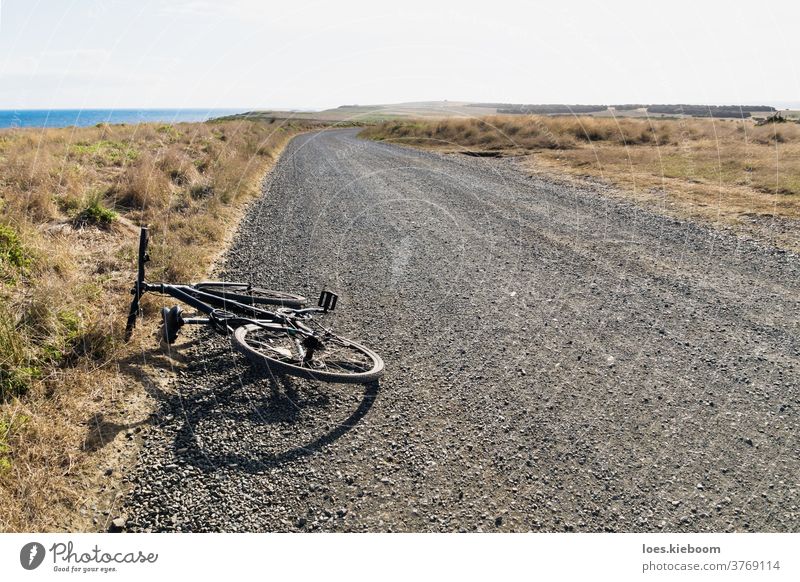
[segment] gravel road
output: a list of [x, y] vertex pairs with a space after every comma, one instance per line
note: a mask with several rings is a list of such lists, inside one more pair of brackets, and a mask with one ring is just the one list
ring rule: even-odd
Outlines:
[[800, 531], [800, 445], [798, 434], [800, 351], [800, 262], [797, 257], [688, 222], [676, 221], [603, 196], [602, 188], [580, 187], [521, 173], [513, 161], [441, 155], [357, 139], [355, 129], [302, 135], [292, 141], [241, 225], [219, 275], [316, 296], [323, 285], [340, 293], [340, 305], [330, 325], [380, 352], [388, 366], [383, 380], [370, 386], [325, 385], [295, 379], [276, 383], [251, 371], [229, 341], [202, 331], [175, 355], [191, 362], [163, 396], [153, 425], [146, 430], [141, 456], [123, 512], [134, 531]]

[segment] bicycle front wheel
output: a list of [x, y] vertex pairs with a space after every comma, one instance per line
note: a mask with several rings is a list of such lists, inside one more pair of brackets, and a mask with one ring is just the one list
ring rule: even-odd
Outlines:
[[384, 362], [375, 352], [353, 341], [331, 334], [324, 336], [320, 345], [315, 350], [312, 358], [304, 359], [301, 355], [302, 343], [298, 337], [281, 330], [269, 329], [256, 325], [246, 325], [236, 329], [233, 335], [234, 346], [246, 356], [253, 364], [266, 367], [273, 373], [284, 373], [303, 378], [328, 382], [349, 383], [366, 383], [376, 380], [382, 376], [384, 371]]
[[275, 305], [292, 308], [302, 308], [307, 302], [306, 298], [296, 294], [250, 286], [246, 283], [230, 282], [203, 282], [194, 284], [194, 288], [205, 293], [215, 295], [225, 300], [234, 301], [250, 305]]

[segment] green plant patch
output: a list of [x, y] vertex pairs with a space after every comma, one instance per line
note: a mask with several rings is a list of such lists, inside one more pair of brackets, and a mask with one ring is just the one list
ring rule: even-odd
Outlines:
[[176, 139], [181, 135], [178, 129], [172, 125], [168, 124], [164, 124], [157, 128], [157, 132], [163, 135], [167, 136], [171, 138]]
[[17, 328], [15, 319], [8, 308], [0, 300], [0, 400], [4, 401], [14, 396], [18, 396], [26, 392], [34, 380], [40, 376], [40, 371], [28, 357], [27, 344], [25, 337]]
[[28, 391], [34, 382], [41, 377], [41, 369], [37, 366], [19, 366], [9, 365], [4, 362], [0, 364], [0, 401], [5, 401], [12, 397], [23, 395]]
[[134, 161], [138, 158], [139, 153], [132, 145], [122, 142], [106, 140], [101, 140], [96, 142], [79, 142], [73, 145], [71, 149], [71, 154], [78, 157], [88, 157], [100, 165], [113, 165], [120, 166], [126, 163]]
[[74, 222], [75, 227], [82, 227], [88, 225], [97, 226], [101, 228], [108, 228], [114, 221], [118, 219], [118, 214], [114, 211], [104, 206], [102, 202], [99, 198], [94, 198], [84, 210], [79, 213]]
[[81, 316], [72, 310], [65, 309], [58, 312], [56, 316], [57, 324], [50, 339], [41, 348], [40, 359], [58, 365], [65, 365], [74, 360], [74, 356], [83, 351], [81, 346], [83, 342], [84, 326]]
[[0, 279], [6, 280], [12, 282], [16, 280], [16, 276], [30, 266], [31, 260], [22, 243], [16, 231], [8, 226], [0, 225]]

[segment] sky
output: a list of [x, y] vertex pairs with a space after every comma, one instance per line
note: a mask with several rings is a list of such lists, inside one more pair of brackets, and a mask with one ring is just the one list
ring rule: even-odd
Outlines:
[[324, 108], [347, 104], [373, 104], [431, 100], [482, 102], [600, 104], [633, 103], [769, 104], [800, 102], [800, 2], [705, 2], [701, 0], [661, 2], [606, 0], [601, 2], [472, 0], [279, 2], [247, 0], [208, 1], [200, 0], [0, 0], [0, 109], [117, 108]]

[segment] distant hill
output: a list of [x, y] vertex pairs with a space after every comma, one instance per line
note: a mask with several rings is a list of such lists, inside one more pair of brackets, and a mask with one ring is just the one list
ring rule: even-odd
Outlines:
[[619, 104], [615, 105], [567, 104], [540, 104], [484, 103], [456, 101], [428, 101], [392, 104], [360, 105], [350, 104], [319, 111], [262, 110], [231, 116], [225, 119], [247, 118], [251, 119], [274, 120], [297, 119], [321, 121], [340, 124], [356, 124], [410, 118], [480, 117], [498, 114], [521, 115], [557, 115], [630, 116], [634, 117], [653, 116], [679, 116], [729, 118], [749, 118], [754, 113], [768, 114], [776, 111], [775, 107], [763, 105], [702, 105], [680, 104]]

